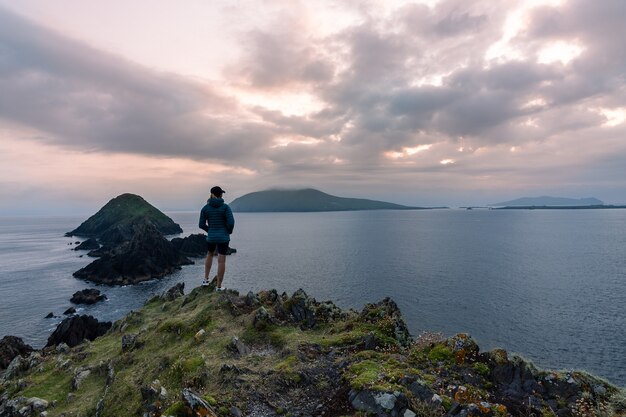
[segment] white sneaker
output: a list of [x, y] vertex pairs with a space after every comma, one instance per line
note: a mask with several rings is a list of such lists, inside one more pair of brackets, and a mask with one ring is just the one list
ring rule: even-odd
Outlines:
[[207, 280], [203, 280], [201, 285], [205, 287], [208, 286], [209, 286], [209, 281]]

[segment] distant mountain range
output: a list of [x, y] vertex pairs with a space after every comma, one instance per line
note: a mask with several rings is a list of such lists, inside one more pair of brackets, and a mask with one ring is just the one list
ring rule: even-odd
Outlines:
[[494, 207], [505, 207], [522, 206], [526, 207], [533, 206], [568, 206], [572, 207], [577, 206], [600, 206], [605, 204], [602, 201], [595, 198], [584, 198], [578, 199], [559, 197], [542, 196], [538, 197], [525, 197], [503, 202], [488, 205]]
[[370, 210], [377, 210], [386, 209], [397, 210], [420, 209], [420, 207], [411, 207], [387, 202], [365, 199], [337, 197], [314, 189], [285, 190], [269, 190], [250, 193], [236, 199], [229, 204], [233, 211], [240, 212], [306, 212], [329, 211]]

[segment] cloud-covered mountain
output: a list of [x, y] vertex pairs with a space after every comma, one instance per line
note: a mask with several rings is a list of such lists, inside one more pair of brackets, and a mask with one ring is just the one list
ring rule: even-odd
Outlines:
[[229, 205], [235, 212], [304, 212], [327, 211], [372, 210], [379, 210], [384, 209], [397, 210], [418, 209], [414, 207], [410, 207], [392, 203], [366, 199], [337, 197], [314, 189], [300, 189], [296, 190], [269, 190], [250, 193], [236, 199]]

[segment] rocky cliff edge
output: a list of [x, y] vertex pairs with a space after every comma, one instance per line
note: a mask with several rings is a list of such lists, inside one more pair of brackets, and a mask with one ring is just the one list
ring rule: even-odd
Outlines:
[[3, 372], [0, 384], [0, 416], [440, 416], [625, 416], [626, 398], [623, 391], [601, 379], [582, 372], [540, 370], [527, 361], [499, 349], [484, 353], [466, 333], [447, 338], [428, 332], [413, 339], [396, 304], [390, 298], [365, 306], [362, 311], [343, 311], [330, 302], [318, 302], [301, 290], [290, 296], [273, 290], [241, 295], [233, 291], [215, 293], [212, 287], [197, 287], [187, 296], [179, 285], [167, 293], [153, 298], [141, 309], [116, 322], [105, 335], [72, 348], [62, 344], [39, 351], [16, 356]]

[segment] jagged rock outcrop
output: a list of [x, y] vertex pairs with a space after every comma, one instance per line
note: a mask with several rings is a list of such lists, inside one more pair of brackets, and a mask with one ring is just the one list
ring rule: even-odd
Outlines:
[[85, 289], [84, 290], [78, 291], [74, 293], [69, 302], [76, 304], [85, 304], [90, 305], [107, 299], [106, 295], [101, 293], [98, 289]]
[[389, 324], [386, 326], [387, 332], [387, 336], [391, 337], [399, 341], [402, 346], [409, 346], [412, 341], [408, 328], [399, 308], [393, 300], [388, 297], [379, 302], [366, 305], [361, 313], [361, 318], [365, 321], [375, 323], [385, 320]]
[[365, 411], [366, 413], [378, 416], [393, 416], [404, 417], [409, 405], [406, 395], [400, 392], [381, 392], [369, 390], [351, 391], [349, 395], [349, 400], [351, 404], [356, 410]]
[[102, 256], [85, 267], [74, 273], [75, 277], [85, 279], [93, 282], [110, 285], [125, 285], [162, 277], [178, 269], [183, 265], [192, 264], [190, 260], [180, 254], [152, 223], [146, 221], [133, 226], [133, 232], [131, 240], [118, 246], [115, 250]]
[[134, 194], [126, 193], [112, 199], [95, 214], [85, 221], [77, 228], [65, 235], [97, 238], [103, 244], [116, 245], [132, 238], [134, 225], [147, 221], [151, 223], [164, 235], [182, 233], [182, 229], [173, 220], [139, 196]]
[[[207, 248], [206, 235], [202, 234], [193, 234], [183, 238], [173, 238], [171, 242], [175, 249], [177, 249], [182, 255], [190, 257], [205, 257], [207, 254]], [[234, 248], [228, 248], [227, 256], [237, 252], [238, 251]]]
[[60, 323], [48, 339], [46, 347], [53, 346], [64, 343], [71, 347], [76, 346], [86, 339], [92, 341], [98, 337], [104, 335], [112, 326], [112, 322], [100, 322], [92, 316], [84, 315], [67, 317]]
[[24, 343], [24, 342], [21, 338], [14, 336], [4, 336], [0, 341], [0, 369], [6, 369], [13, 359], [17, 356], [27, 356], [34, 349], [29, 345]]
[[179, 251], [182, 255], [190, 257], [203, 257], [207, 255], [207, 246], [206, 235], [202, 234], [193, 234], [183, 238], [173, 238], [171, 242], [174, 248]]
[[184, 403], [187, 415], [191, 416], [214, 417], [218, 417], [218, 414], [208, 402], [203, 399], [200, 395], [193, 391], [187, 388], [184, 388], [181, 395]]
[[185, 284], [184, 282], [180, 282], [175, 285], [167, 290], [164, 294], [163, 297], [166, 301], [172, 301], [179, 297], [184, 296], [184, 290]]
[[77, 246], [73, 249], [76, 251], [81, 250], [96, 250], [100, 248], [100, 244], [98, 242], [95, 238], [90, 238], [82, 242]]
[[74, 314], [76, 313], [76, 309], [74, 307], [70, 307], [64, 311], [63, 314], [64, 315], [69, 315]]

